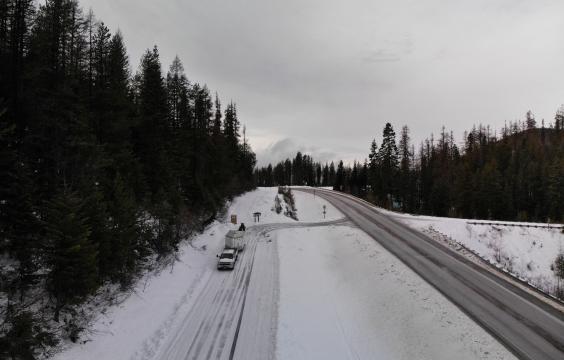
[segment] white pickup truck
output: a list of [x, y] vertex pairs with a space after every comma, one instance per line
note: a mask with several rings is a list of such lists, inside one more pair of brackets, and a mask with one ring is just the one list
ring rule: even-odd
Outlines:
[[237, 250], [233, 249], [224, 249], [220, 255], [218, 255], [219, 260], [218, 261], [217, 268], [218, 270], [227, 269], [233, 270], [237, 259], [238, 253], [237, 255]]

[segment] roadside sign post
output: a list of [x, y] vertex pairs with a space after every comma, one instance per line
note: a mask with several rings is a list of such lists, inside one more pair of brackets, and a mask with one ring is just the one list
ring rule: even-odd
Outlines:
[[234, 214], [232, 215], [231, 216], [231, 223], [235, 225], [237, 224], [237, 216], [238, 215]]
[[323, 205], [323, 210], [324, 220], [326, 216], [326, 205]]
[[260, 220], [261, 212], [256, 212], [254, 213], [253, 214], [254, 218], [254, 222], [260, 222]]

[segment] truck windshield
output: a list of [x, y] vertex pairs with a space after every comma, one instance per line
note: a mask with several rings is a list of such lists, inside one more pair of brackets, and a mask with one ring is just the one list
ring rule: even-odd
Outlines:
[[233, 254], [229, 254], [231, 253], [227, 254], [221, 254], [220, 259], [225, 259], [223, 258], [231, 259], [233, 258]]

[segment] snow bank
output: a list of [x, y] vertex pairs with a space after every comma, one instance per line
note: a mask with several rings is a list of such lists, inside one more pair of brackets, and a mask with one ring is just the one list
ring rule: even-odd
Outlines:
[[564, 235], [561, 229], [555, 228], [535, 228], [515, 225], [538, 225], [540, 224], [509, 222], [495, 222], [496, 226], [473, 220], [420, 216], [394, 213], [378, 209], [391, 215], [400, 221], [433, 237], [446, 236], [476, 253], [484, 259], [504, 269], [520, 279], [524, 280], [546, 292], [550, 293], [554, 292], [557, 281], [551, 267], [558, 253], [564, 250]]

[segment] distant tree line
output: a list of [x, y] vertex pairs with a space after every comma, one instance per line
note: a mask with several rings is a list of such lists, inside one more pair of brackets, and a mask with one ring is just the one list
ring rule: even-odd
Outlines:
[[422, 142], [417, 151], [411, 141], [408, 127], [404, 125], [398, 137], [390, 123], [385, 125], [379, 147], [376, 140], [372, 141], [368, 158], [363, 162], [345, 166], [341, 160], [336, 167], [317, 163], [307, 155], [299, 153], [295, 159], [282, 162], [274, 166], [270, 165], [256, 170], [255, 175], [258, 186], [298, 185], [331, 186], [336, 190], [351, 193], [384, 207], [416, 214], [484, 219], [564, 222], [564, 106], [556, 114], [554, 122], [545, 127], [544, 120], [539, 126], [531, 112], [526, 113], [525, 120], [509, 123], [497, 134], [488, 127], [480, 125], [465, 133], [462, 145], [456, 144], [453, 134], [443, 128], [437, 140], [433, 135]]
[[73, 312], [72, 305], [81, 303], [105, 283], [115, 283], [127, 287], [138, 273], [155, 259], [174, 252], [179, 242], [214, 217], [227, 199], [254, 187], [255, 155], [241, 135], [241, 127], [235, 104], [229, 103], [223, 112], [217, 93], [214, 98], [206, 86], [189, 82], [179, 59], [175, 59], [165, 77], [162, 73], [158, 47], [145, 51], [138, 72], [132, 75], [123, 37], [119, 31], [113, 33], [91, 13], [84, 14], [76, 0], [47, 0], [37, 7], [34, 0], [0, 0], [0, 358], [33, 358], [39, 349], [53, 345], [53, 332], [75, 339], [81, 327], [72, 322], [81, 316]]
[[287, 159], [275, 165], [274, 167], [270, 164], [264, 167], [255, 169], [255, 182], [260, 186], [302, 185], [317, 186], [333, 186], [334, 181], [336, 174], [336, 169], [334, 163], [328, 164], [322, 164], [314, 161], [311, 156], [298, 152], [294, 159]]

